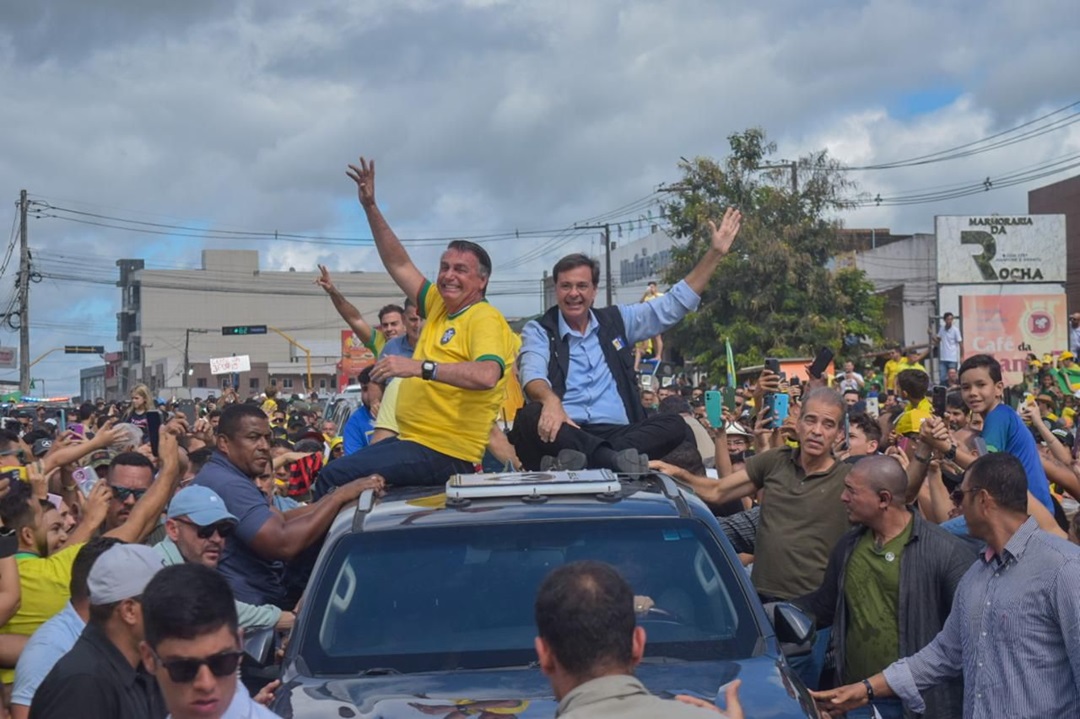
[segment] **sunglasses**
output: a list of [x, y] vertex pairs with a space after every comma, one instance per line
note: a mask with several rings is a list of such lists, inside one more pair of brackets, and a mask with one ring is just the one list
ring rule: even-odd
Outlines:
[[19, 462], [24, 463], [26, 462], [26, 452], [21, 448], [19, 449], [0, 451], [0, 456], [14, 456]]
[[224, 539], [230, 536], [233, 532], [235, 528], [235, 524], [231, 522], [225, 521], [218, 522], [210, 525], [202, 526], [188, 520], [177, 518], [176, 521], [196, 528], [196, 534], [201, 539], [208, 539], [212, 537], [215, 532]]
[[181, 658], [164, 660], [152, 650], [155, 660], [164, 667], [171, 680], [176, 683], [190, 683], [194, 681], [203, 665], [207, 666], [215, 677], [226, 677], [236, 672], [242, 657], [242, 651], [229, 651], [198, 659], [192, 658]]
[[980, 488], [972, 488], [967, 490], [961, 489], [957, 489], [951, 492], [950, 497], [955, 505], [960, 505], [963, 501], [965, 494], [979, 491]]
[[109, 485], [113, 492], [116, 499], [121, 502], [126, 501], [129, 497], [133, 497], [137, 501], [141, 499], [148, 490], [144, 489], [132, 489], [109, 484]]

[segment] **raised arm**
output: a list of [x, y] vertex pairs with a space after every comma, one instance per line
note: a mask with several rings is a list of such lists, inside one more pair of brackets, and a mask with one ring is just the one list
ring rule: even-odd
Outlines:
[[719, 228], [711, 219], [708, 223], [711, 234], [711, 241], [709, 247], [704, 255], [685, 278], [685, 282], [700, 296], [703, 292], [720, 262], [728, 252], [740, 228], [741, 222], [741, 212], [733, 208], [727, 208]]
[[176, 418], [161, 427], [159, 443], [159, 456], [162, 464], [157, 476], [144, 496], [135, 503], [127, 520], [120, 526], [105, 534], [128, 543], [139, 543], [157, 526], [161, 515], [177, 488], [181, 479], [178, 437], [186, 431], [186, 424], [182, 418]]
[[349, 164], [347, 174], [357, 184], [359, 201], [366, 214], [380, 258], [390, 274], [398, 285], [419, 307], [418, 296], [424, 282], [424, 277], [412, 261], [402, 244], [385, 219], [377, 206], [375, 198], [375, 161], [368, 161], [361, 157], [358, 165]]
[[370, 342], [373, 332], [372, 328], [353, 304], [348, 301], [332, 282], [328, 269], [323, 265], [318, 265], [321, 274], [314, 280], [315, 284], [324, 289], [330, 298], [337, 312], [356, 335], [365, 344]]
[[55, 469], [78, 461], [83, 457], [95, 451], [106, 448], [123, 438], [125, 434], [122, 430], [110, 427], [97, 433], [93, 439], [69, 444], [61, 447], [45, 455], [42, 460], [42, 472], [47, 475]]

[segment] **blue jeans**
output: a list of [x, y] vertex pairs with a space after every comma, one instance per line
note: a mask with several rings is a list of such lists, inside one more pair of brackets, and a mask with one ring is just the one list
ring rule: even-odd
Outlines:
[[387, 485], [402, 486], [436, 486], [444, 484], [452, 475], [460, 473], [471, 473], [475, 471], [473, 464], [438, 452], [418, 443], [393, 437], [368, 446], [354, 453], [334, 460], [322, 468], [314, 484], [313, 493], [316, 499], [322, 496], [332, 487], [344, 485], [355, 479], [377, 473], [385, 478]]
[[875, 700], [869, 705], [846, 712], [846, 719], [872, 719], [873, 715], [871, 707], [875, 708], [882, 719], [903, 719], [904, 714], [902, 702], [899, 699], [889, 698]]
[[958, 363], [954, 361], [939, 360], [939, 384], [948, 386], [948, 373], [949, 369], [955, 369], [958, 367]]
[[817, 630], [816, 638], [810, 653], [788, 658], [788, 662], [794, 671], [808, 688], [812, 690], [818, 690], [820, 679], [826, 657], [832, 628], [826, 628]]

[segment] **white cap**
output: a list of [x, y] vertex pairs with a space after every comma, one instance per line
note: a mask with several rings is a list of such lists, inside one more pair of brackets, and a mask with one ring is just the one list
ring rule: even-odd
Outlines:
[[151, 579], [164, 565], [164, 557], [153, 548], [137, 544], [120, 544], [107, 549], [93, 563], [88, 578], [88, 586], [91, 604], [96, 606], [105, 605], [140, 596]]

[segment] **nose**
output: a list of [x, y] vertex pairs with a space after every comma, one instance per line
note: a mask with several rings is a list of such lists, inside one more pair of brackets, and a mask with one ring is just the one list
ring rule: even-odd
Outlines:
[[208, 665], [202, 664], [199, 668], [195, 678], [193, 682], [193, 686], [197, 691], [206, 693], [214, 691], [215, 683], [214, 677]]
[[133, 506], [136, 502], [135, 498], [133, 494], [129, 494], [123, 501], [123, 504], [127, 506]]

